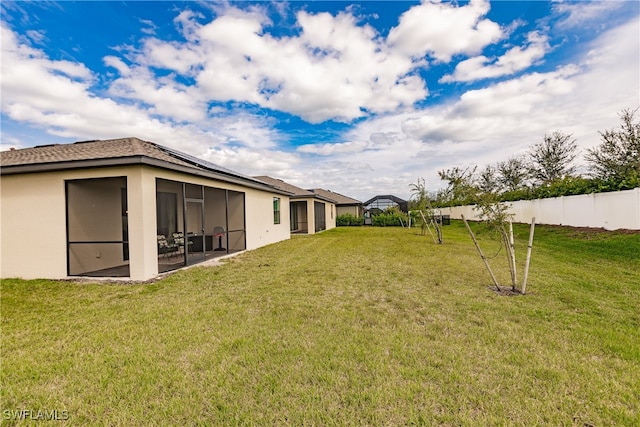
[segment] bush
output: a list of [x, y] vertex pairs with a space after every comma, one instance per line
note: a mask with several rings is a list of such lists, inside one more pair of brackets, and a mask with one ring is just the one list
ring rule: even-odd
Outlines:
[[364, 223], [364, 218], [355, 216], [349, 213], [345, 213], [336, 217], [336, 226], [362, 226]]
[[532, 188], [527, 188], [503, 193], [500, 197], [500, 201], [513, 201], [539, 199], [566, 196], [607, 192], [625, 190], [636, 188], [640, 186], [640, 177], [636, 174], [632, 173], [622, 181], [608, 180], [597, 178], [573, 177], [566, 177], [559, 179], [547, 184]]
[[386, 226], [402, 226], [403, 223], [407, 224], [407, 215], [402, 213], [396, 212], [386, 212], [372, 217], [372, 225], [385, 227]]

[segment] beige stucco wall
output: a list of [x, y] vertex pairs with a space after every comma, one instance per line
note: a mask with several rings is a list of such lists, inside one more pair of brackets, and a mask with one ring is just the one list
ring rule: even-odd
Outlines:
[[357, 217], [361, 216], [359, 210], [357, 206], [337, 206], [337, 214], [338, 216], [348, 214], [350, 214]]
[[134, 280], [146, 280], [158, 274], [157, 245], [156, 181], [156, 170], [148, 167], [130, 167], [128, 171], [128, 218], [130, 261], [130, 277]]
[[325, 220], [326, 230], [328, 230], [336, 227], [336, 207], [334, 203], [325, 202]]
[[[247, 190], [246, 205], [247, 249], [253, 249], [290, 238], [290, 210], [289, 198], [285, 196], [250, 189]], [[280, 197], [280, 224], [274, 224], [273, 205], [273, 197]]]
[[66, 218], [65, 179], [79, 179], [126, 176], [126, 170], [114, 168], [108, 170], [92, 171], [56, 172], [36, 174], [12, 175], [4, 175], [0, 177], [1, 204], [0, 235], [0, 277], [18, 277], [27, 279], [42, 278], [58, 279], [67, 277]]
[[6, 175], [0, 177], [1, 204], [0, 209], [0, 278], [17, 277], [28, 279], [41, 278], [61, 279], [67, 277], [66, 218], [65, 180], [113, 177], [127, 177], [130, 274], [132, 280], [146, 280], [158, 274], [157, 253], [156, 178], [160, 178], [232, 190], [245, 193], [246, 229], [246, 249], [252, 249], [289, 238], [289, 198], [278, 194], [281, 199], [281, 224], [273, 225], [273, 193], [247, 188], [242, 186], [150, 167], [133, 166], [32, 174]]
[[[1, 207], [0, 212], [1, 222], [0, 233], [0, 277], [22, 277], [27, 278], [50, 277], [61, 278], [66, 276], [66, 236], [65, 227], [64, 184], [59, 180], [54, 180], [49, 177], [30, 175], [32, 176], [0, 176]], [[24, 191], [27, 187], [31, 189], [27, 198]]]
[[311, 234], [315, 234], [315, 214], [314, 199], [306, 199], [307, 206], [308, 232], [306, 233]]

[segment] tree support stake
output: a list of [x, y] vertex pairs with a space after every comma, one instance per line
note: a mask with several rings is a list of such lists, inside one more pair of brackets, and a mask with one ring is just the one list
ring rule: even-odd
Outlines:
[[471, 229], [464, 215], [461, 215], [466, 227], [469, 232], [476, 247], [486, 267], [489, 272], [494, 283], [499, 292], [500, 288], [496, 278], [491, 269], [489, 264], [480, 247], [476, 239], [474, 234]]

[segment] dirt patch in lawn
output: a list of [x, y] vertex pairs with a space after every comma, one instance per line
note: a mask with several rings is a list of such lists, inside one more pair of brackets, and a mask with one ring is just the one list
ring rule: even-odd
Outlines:
[[489, 289], [495, 293], [501, 296], [519, 296], [523, 295], [521, 291], [516, 289], [517, 290], [514, 290], [510, 287], [502, 287], [496, 288], [496, 286], [490, 286]]

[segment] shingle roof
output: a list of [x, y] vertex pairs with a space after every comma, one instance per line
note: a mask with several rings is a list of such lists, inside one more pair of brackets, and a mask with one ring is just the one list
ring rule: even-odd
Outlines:
[[144, 156], [186, 166], [190, 164], [169, 154], [156, 144], [135, 138], [121, 138], [121, 139], [86, 141], [69, 144], [54, 144], [0, 152], [0, 164], [4, 167], [11, 166], [66, 162], [140, 156]]
[[279, 189], [294, 194], [289, 198], [293, 199], [310, 198], [318, 199], [327, 202], [336, 204], [335, 198], [328, 197], [323, 194], [318, 193], [295, 186], [284, 181], [279, 179], [266, 176], [257, 176], [253, 177], [259, 180], [274, 186]]
[[286, 182], [285, 181], [267, 176], [255, 176], [254, 178], [269, 184], [275, 187], [293, 194], [294, 196], [301, 197], [314, 197], [313, 193], [309, 191], [293, 185]]
[[170, 148], [134, 137], [125, 138], [106, 140], [84, 141], [68, 144], [55, 144], [0, 152], [0, 173], [4, 174], [34, 172], [116, 165], [147, 164], [160, 167], [179, 170], [186, 173], [213, 176], [232, 182], [249, 183], [253, 186], [278, 188], [231, 170]]
[[338, 205], [358, 205], [362, 204], [362, 202], [344, 195], [327, 190], [319, 188], [315, 189], [311, 189], [310, 191], [332, 200]]

